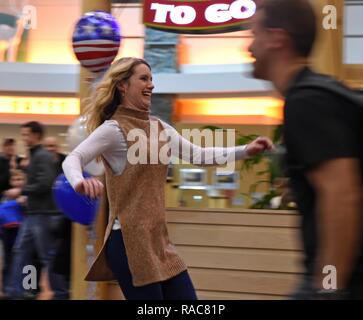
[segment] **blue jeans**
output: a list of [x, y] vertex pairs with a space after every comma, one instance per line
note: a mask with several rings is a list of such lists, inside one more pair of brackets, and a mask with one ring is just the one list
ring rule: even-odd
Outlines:
[[24, 266], [31, 264], [34, 250], [43, 268], [47, 270], [51, 289], [54, 293], [54, 299], [68, 299], [69, 294], [68, 290], [69, 284], [63, 275], [57, 274], [52, 271], [52, 265], [55, 254], [56, 239], [53, 231], [59, 222], [64, 217], [55, 215], [30, 215], [25, 218], [19, 230], [17, 238], [13, 248], [13, 258], [11, 270], [11, 296], [22, 298], [26, 290], [23, 286], [23, 280], [30, 272], [23, 273]]
[[128, 263], [127, 257], [122, 235], [121, 230], [113, 230], [106, 244], [106, 252], [107, 262], [114, 275], [117, 279], [120, 287], [124, 295], [127, 300], [197, 300], [196, 293], [188, 273], [187, 270], [174, 277], [168, 280], [139, 287], [135, 287], [132, 283], [132, 278]]
[[11, 264], [12, 256], [12, 249], [16, 240], [17, 235], [19, 227], [14, 227], [12, 228], [5, 228], [1, 231], [3, 231], [3, 235], [2, 239], [3, 243], [4, 258], [3, 259], [2, 282], [3, 291], [5, 295], [8, 295], [9, 291], [9, 283], [10, 273], [12, 262]]

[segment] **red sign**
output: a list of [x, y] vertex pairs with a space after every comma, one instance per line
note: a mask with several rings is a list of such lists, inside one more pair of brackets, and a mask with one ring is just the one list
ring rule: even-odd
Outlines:
[[184, 33], [200, 33], [198, 32], [212, 33], [221, 32], [226, 29], [231, 29], [239, 27], [249, 21], [256, 11], [256, 1], [248, 0], [166, 0], [144, 0], [143, 19], [146, 26], [153, 28], [169, 31]]

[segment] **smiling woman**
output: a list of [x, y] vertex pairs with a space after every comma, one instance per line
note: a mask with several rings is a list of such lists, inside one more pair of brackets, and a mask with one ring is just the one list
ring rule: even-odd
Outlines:
[[125, 105], [127, 105], [131, 107], [137, 105], [139, 110], [143, 110], [148, 111], [151, 105], [151, 96], [154, 86], [152, 82], [152, 78], [151, 71], [149, 66], [145, 64], [140, 64], [135, 67], [134, 74], [129, 80], [125, 82], [121, 82], [118, 87], [120, 91]]
[[[171, 155], [192, 163], [203, 165], [219, 164], [221, 159], [231, 162], [255, 155], [273, 146], [268, 138], [259, 138], [247, 145], [227, 148], [202, 148], [183, 138], [174, 128], [157, 118], [150, 116], [151, 98], [153, 87], [151, 68], [145, 60], [136, 58], [122, 58], [111, 65], [89, 99], [87, 112], [88, 122], [87, 126], [91, 133], [67, 158], [63, 164], [64, 173], [74, 189], [80, 193], [94, 198], [102, 195], [103, 185], [95, 178], [83, 178], [82, 169], [94, 158], [101, 157], [105, 165], [106, 185], [110, 210], [104, 245], [85, 280], [97, 281], [117, 280], [126, 299], [178, 299], [195, 300], [196, 294], [185, 264], [169, 239], [166, 223], [165, 206], [165, 183], [168, 171], [168, 163], [154, 155], [161, 155], [163, 150], [170, 150]], [[146, 147], [139, 148], [138, 154], [144, 153], [146, 157], [141, 157], [143, 162], [133, 161], [132, 152], [142, 142], [146, 142]], [[160, 131], [168, 130], [168, 139], [163, 135], [153, 134]], [[182, 146], [181, 150], [187, 150], [191, 152], [180, 152], [176, 146]]]

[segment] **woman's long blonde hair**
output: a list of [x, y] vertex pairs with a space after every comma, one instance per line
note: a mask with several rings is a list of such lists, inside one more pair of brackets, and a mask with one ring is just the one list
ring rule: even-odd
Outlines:
[[151, 68], [149, 64], [145, 60], [131, 57], [125, 57], [114, 62], [107, 71], [95, 89], [85, 101], [86, 106], [84, 116], [86, 116], [87, 125], [87, 129], [90, 134], [93, 131], [105, 121], [111, 118], [115, 112], [117, 108], [122, 102], [122, 98], [117, 87], [121, 82], [126, 81], [133, 75], [134, 69], [137, 65], [144, 64]]

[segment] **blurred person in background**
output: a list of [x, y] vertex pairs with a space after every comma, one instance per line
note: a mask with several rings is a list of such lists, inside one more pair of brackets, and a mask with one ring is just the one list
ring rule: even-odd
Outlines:
[[[0, 155], [0, 201], [3, 196], [3, 192], [10, 189], [10, 173], [12, 169], [16, 169], [19, 165], [21, 158], [16, 155], [16, 143], [15, 139], [11, 138], [5, 138], [2, 142], [2, 149]], [[6, 260], [8, 260], [7, 251], [8, 235], [4, 229], [0, 228], [0, 238], [3, 243], [3, 262], [5, 265], [2, 270], [7, 269], [6, 263], [7, 264]]]
[[66, 157], [65, 155], [59, 152], [60, 148], [59, 147], [59, 143], [56, 137], [51, 136], [47, 136], [49, 137], [44, 138], [43, 143], [44, 148], [50, 152], [53, 156], [54, 161], [56, 165], [57, 172], [57, 176], [63, 172], [62, 165], [62, 164]]
[[[9, 279], [11, 267], [12, 255], [12, 249], [16, 240], [16, 239], [20, 225], [24, 217], [24, 213], [26, 202], [26, 196], [17, 196], [19, 197], [13, 198], [2, 197], [1, 201], [0, 220], [0, 227], [2, 234], [4, 256], [2, 270], [2, 289], [4, 296], [3, 298], [7, 298], [10, 294]], [[11, 169], [10, 186], [13, 188], [22, 188], [25, 184], [25, 174], [21, 170]], [[13, 202], [14, 199], [16, 203]]]
[[[56, 248], [55, 257], [51, 268], [53, 272], [58, 274], [64, 277], [65, 291], [69, 292], [70, 277], [71, 263], [71, 242], [72, 222], [64, 215], [60, 214], [57, 222], [54, 226], [54, 235], [56, 238]], [[54, 163], [56, 168], [57, 176], [63, 173], [62, 164], [66, 157], [64, 154], [59, 151], [60, 149], [59, 143], [57, 138], [52, 136], [44, 137], [43, 144], [44, 148], [50, 152], [53, 156]]]
[[[353, 100], [353, 91], [331, 78], [314, 72], [309, 65], [309, 59], [317, 34], [318, 23], [311, 3], [307, 0], [260, 0], [252, 25], [254, 40], [250, 47], [250, 51], [255, 59], [253, 73], [256, 78], [271, 81], [280, 94], [285, 97], [284, 116], [284, 139], [287, 151], [286, 158], [287, 168], [293, 190], [302, 218], [302, 235], [305, 258], [306, 273], [300, 285], [291, 296], [292, 299], [363, 299], [362, 194], [363, 127], [361, 123], [362, 115], [359, 108]], [[326, 284], [325, 266], [332, 266], [336, 271], [336, 279], [331, 279], [332, 286]], [[325, 84], [326, 88], [318, 87]]]
[[10, 198], [14, 198], [23, 195], [28, 196], [26, 216], [20, 228], [16, 242], [13, 248], [13, 261], [11, 271], [11, 276], [12, 296], [17, 299], [28, 298], [32, 298], [27, 290], [23, 289], [23, 269], [31, 259], [31, 255], [35, 251], [40, 261], [44, 271], [48, 272], [50, 286], [54, 294], [54, 299], [65, 299], [68, 297], [63, 278], [51, 271], [50, 267], [54, 258], [56, 240], [53, 232], [54, 224], [57, 224], [59, 213], [53, 201], [52, 190], [52, 186], [57, 174], [56, 168], [52, 154], [45, 150], [41, 143], [44, 135], [44, 127], [38, 122], [32, 121], [21, 125], [21, 135], [24, 142], [29, 151], [29, 163], [26, 170], [27, 182], [23, 188], [14, 188], [5, 192], [5, 195]]
[[0, 155], [0, 198], [4, 191], [10, 189], [10, 169], [18, 169], [21, 158], [16, 155], [16, 143], [15, 139], [11, 138], [7, 138], [3, 140], [2, 147], [2, 152]]

